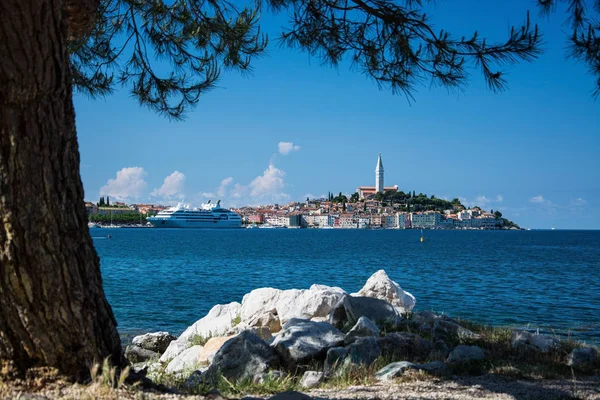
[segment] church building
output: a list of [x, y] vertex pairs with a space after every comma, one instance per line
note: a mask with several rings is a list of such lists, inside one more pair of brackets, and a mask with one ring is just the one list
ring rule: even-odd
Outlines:
[[373, 198], [377, 193], [396, 192], [398, 191], [398, 184], [390, 187], [384, 187], [384, 169], [381, 156], [381, 153], [379, 153], [375, 173], [375, 186], [362, 186], [358, 187], [356, 191], [358, 194], [360, 199], [366, 199]]

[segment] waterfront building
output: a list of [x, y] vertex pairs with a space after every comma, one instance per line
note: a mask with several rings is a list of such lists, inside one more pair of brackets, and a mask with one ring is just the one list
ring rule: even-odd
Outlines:
[[411, 223], [410, 214], [400, 212], [396, 214], [396, 227], [399, 229], [404, 229], [409, 228], [411, 227]]
[[372, 215], [370, 218], [370, 225], [373, 227], [381, 227], [382, 225], [382, 216], [380, 215]]
[[262, 224], [264, 221], [263, 215], [261, 214], [252, 214], [254, 215], [249, 215], [247, 218], [248, 222], [251, 223]]
[[370, 218], [366, 217], [359, 217], [355, 220], [357, 220], [357, 225], [356, 227], [360, 229], [366, 229], [370, 227]]
[[85, 207], [87, 215], [93, 215], [98, 214], [98, 206], [95, 204], [91, 202], [85, 202]]
[[385, 218], [384, 222], [384, 226], [387, 228], [395, 228], [397, 225], [397, 217], [394, 215], [386, 215]]
[[495, 217], [491, 216], [480, 216], [471, 219], [471, 227], [473, 228], [486, 229], [497, 229], [496, 225], [498, 222]]
[[287, 225], [287, 226], [292, 227], [301, 227], [302, 225], [303, 220], [302, 219], [302, 215], [297, 214], [295, 215], [290, 215], [289, 217], [289, 221]]
[[428, 211], [424, 212], [411, 213], [411, 226], [414, 228], [434, 228], [440, 224], [442, 219], [441, 220], [441, 215], [439, 212]]
[[341, 214], [339, 220], [339, 224], [338, 224], [340, 228], [356, 228], [357, 226], [357, 221], [352, 214]]

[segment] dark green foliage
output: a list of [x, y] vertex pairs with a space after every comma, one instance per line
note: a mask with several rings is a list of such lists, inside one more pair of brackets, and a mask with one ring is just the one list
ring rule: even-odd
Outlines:
[[211, 89], [219, 76], [221, 67], [243, 71], [249, 71], [252, 57], [262, 55], [267, 44], [267, 37], [261, 34], [258, 24], [260, 4], [249, 2], [248, 7], [240, 7], [229, 1], [178, 0], [167, 2], [156, 0], [101, 0], [97, 24], [89, 36], [81, 40], [71, 42], [69, 47], [75, 88], [92, 96], [110, 94], [116, 84], [131, 86], [131, 94], [143, 104], [158, 112], [176, 118], [180, 118], [186, 108], [197, 103], [200, 95]]
[[288, 14], [289, 26], [283, 28], [280, 43], [318, 56], [331, 65], [337, 65], [344, 59], [352, 60], [353, 68], [373, 79], [379, 86], [404, 95], [412, 101], [415, 87], [427, 82], [453, 89], [461, 89], [466, 85], [468, 77], [467, 69], [473, 66], [481, 70], [489, 87], [495, 91], [505, 87], [504, 75], [498, 68], [521, 60], [532, 61], [540, 52], [541, 36], [536, 26], [530, 24], [528, 15], [522, 25], [510, 29], [505, 42], [494, 44], [476, 34], [458, 39], [443, 29], [433, 29], [425, 12], [425, 1], [350, 0], [290, 1], [276, 0], [233, 2], [222, 0], [100, 0], [97, 24], [88, 36], [69, 42], [74, 87], [78, 90], [92, 96], [103, 96], [111, 93], [116, 85], [128, 86], [133, 96], [142, 104], [170, 117], [181, 118], [185, 110], [196, 104], [202, 94], [214, 87], [222, 68], [245, 72], [251, 70], [251, 60], [264, 54], [268, 40], [259, 28], [259, 17], [267, 4], [272, 12]]
[[348, 202], [348, 198], [340, 192], [338, 196], [332, 198], [332, 202], [335, 203], [344, 203], [344, 204]]
[[567, 17], [565, 25], [568, 27], [567, 38], [569, 56], [578, 61], [583, 61], [588, 67], [589, 71], [596, 79], [596, 86], [593, 93], [594, 97], [600, 96], [600, 21], [597, 14], [600, 14], [600, 1], [596, 0], [589, 1], [583, 0], [537, 0], [542, 15], [549, 16], [554, 12], [558, 4], [563, 2], [567, 7]]
[[94, 215], [89, 215], [89, 220], [92, 222], [97, 222], [105, 224], [111, 224], [111, 217], [113, 223], [146, 223], [146, 217], [136, 212], [132, 212], [130, 213], [116, 213], [111, 215], [109, 214], [102, 215], [98, 214]]

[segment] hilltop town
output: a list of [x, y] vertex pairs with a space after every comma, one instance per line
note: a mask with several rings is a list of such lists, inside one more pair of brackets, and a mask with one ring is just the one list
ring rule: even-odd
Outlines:
[[[375, 229], [411, 229], [521, 229], [518, 225], [502, 217], [502, 213], [498, 211], [488, 211], [476, 206], [467, 209], [457, 197], [450, 201], [421, 193], [400, 191], [397, 185], [384, 187], [384, 170], [381, 155], [379, 153], [375, 173], [375, 186], [359, 186], [349, 198], [340, 192], [337, 196], [330, 192], [326, 198], [307, 198], [305, 202], [292, 202], [285, 204], [272, 204], [257, 206], [248, 206], [230, 209], [242, 217], [244, 224], [265, 227], [306, 228]], [[86, 208], [91, 222], [144, 225], [146, 217], [155, 214], [168, 207], [162, 205], [146, 204], [134, 204], [128, 205], [122, 202], [109, 203], [109, 199], [102, 197], [97, 204], [86, 202]]]

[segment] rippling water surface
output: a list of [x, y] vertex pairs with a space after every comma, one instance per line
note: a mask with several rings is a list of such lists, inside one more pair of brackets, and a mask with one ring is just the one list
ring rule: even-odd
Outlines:
[[[389, 276], [417, 298], [417, 309], [429, 309], [490, 324], [538, 327], [572, 333], [581, 339], [600, 343], [600, 231], [425, 231], [426, 243], [419, 243], [420, 231], [376, 230], [278, 230], [256, 229], [250, 230], [98, 229], [90, 231], [100, 258], [106, 294], [117, 318], [120, 332], [126, 335], [147, 331], [165, 330], [177, 334], [206, 314], [214, 304], [240, 301], [244, 294], [257, 287], [307, 288], [314, 283], [339, 286], [349, 292], [358, 291], [371, 274], [384, 268]], [[113, 239], [105, 239], [109, 232]]]

